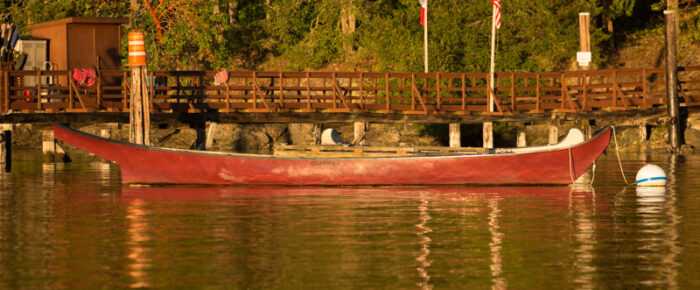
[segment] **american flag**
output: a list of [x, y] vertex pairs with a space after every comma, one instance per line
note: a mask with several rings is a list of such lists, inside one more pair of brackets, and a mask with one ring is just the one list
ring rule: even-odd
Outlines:
[[499, 0], [491, 0], [491, 2], [494, 6], [496, 8], [496, 12], [494, 16], [494, 20], [496, 29], [498, 29], [500, 28], [501, 20], [501, 1]]
[[425, 12], [427, 5], [427, 0], [419, 0], [419, 4], [421, 5], [421, 11], [420, 24], [425, 25], [427, 24], [427, 16]]

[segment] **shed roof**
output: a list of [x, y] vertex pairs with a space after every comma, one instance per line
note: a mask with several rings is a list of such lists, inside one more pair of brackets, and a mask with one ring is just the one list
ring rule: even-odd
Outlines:
[[126, 18], [101, 18], [79, 17], [70, 17], [46, 22], [44, 22], [26, 26], [31, 30], [39, 28], [61, 25], [72, 24], [72, 23], [79, 24], [126, 24], [129, 20]]

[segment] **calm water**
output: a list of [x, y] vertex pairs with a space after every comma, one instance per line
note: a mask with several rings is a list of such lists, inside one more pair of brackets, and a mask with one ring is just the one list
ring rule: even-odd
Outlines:
[[667, 155], [624, 155], [623, 166], [630, 180], [646, 161], [665, 167], [671, 179], [665, 196], [638, 195], [634, 187], [625, 187], [613, 153], [602, 157], [597, 164], [593, 187], [434, 187], [380, 188], [212, 187], [126, 188], [120, 185], [119, 167], [75, 155], [72, 163], [45, 164], [27, 152], [15, 156], [12, 174], [0, 174], [0, 289], [153, 287], [158, 288], [439, 288], [483, 289], [492, 288], [699, 288], [700, 280], [700, 154], [677, 158]]

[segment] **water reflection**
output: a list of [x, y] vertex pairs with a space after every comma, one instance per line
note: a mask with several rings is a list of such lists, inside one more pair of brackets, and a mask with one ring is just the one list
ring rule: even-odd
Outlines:
[[[528, 261], [504, 259], [523, 249], [519, 241], [525, 239], [535, 240], [534, 247], [550, 247], [552, 242], [547, 236], [564, 234], [572, 236], [577, 242], [573, 264], [578, 271], [576, 283], [584, 288], [594, 288], [596, 233], [596, 198], [583, 187], [497, 187], [475, 188], [466, 187], [404, 188], [317, 188], [275, 187], [209, 188], [171, 187], [167, 188], [122, 188], [121, 198], [128, 206], [131, 242], [132, 277], [150, 281], [143, 269], [149, 267], [152, 257], [163, 256], [162, 249], [143, 247], [148, 244], [136, 242], [148, 239], [151, 224], [158, 224], [160, 229], [179, 228], [173, 235], [189, 235], [229, 242], [227, 246], [215, 248], [216, 252], [205, 254], [222, 263], [231, 263], [231, 255], [246, 263], [235, 268], [244, 273], [257, 272], [256, 276], [281, 275], [278, 279], [297, 279], [289, 276], [293, 271], [302, 277], [314, 268], [313, 277], [324, 276], [330, 281], [375, 274], [380, 269], [396, 269], [392, 262], [403, 260], [409, 253], [414, 253], [419, 287], [428, 289], [445, 281], [445, 273], [465, 273], [450, 279], [460, 281], [486, 269], [493, 289], [506, 289], [513, 277], [506, 268]], [[571, 228], [554, 226], [534, 229], [545, 232], [526, 236], [516, 234], [509, 237], [504, 232], [516, 221], [541, 218], [545, 215], [573, 216], [575, 225]], [[418, 237], [418, 253], [401, 236], [405, 221], [417, 219], [411, 226], [415, 229], [412, 235]], [[200, 225], [209, 225], [205, 231], [195, 224], [170, 224], [162, 217], [174, 215], [191, 216]], [[468, 257], [463, 257], [466, 264], [445, 266], [454, 262], [454, 250], [470, 244]], [[300, 254], [309, 256], [301, 260], [281, 258]], [[270, 259], [270, 254], [281, 255], [280, 259]], [[304, 250], [311, 245], [317, 253]], [[341, 267], [342, 271], [333, 273], [335, 266]], [[144, 214], [145, 207], [151, 209], [151, 214]], [[511, 224], [504, 229], [503, 219]], [[405, 274], [387, 273], [391, 277]], [[529, 257], [534, 264], [539, 258]], [[478, 239], [487, 234], [488, 240]], [[172, 216], [174, 222], [182, 220]], [[481, 262], [482, 255], [488, 263]], [[444, 211], [454, 207], [456, 211]], [[510, 213], [503, 212], [504, 206]], [[519, 213], [513, 217], [513, 210]], [[481, 252], [483, 246], [488, 252]]]
[[[697, 260], [692, 247], [699, 236], [695, 227], [700, 200], [693, 194], [699, 186], [692, 178], [683, 159], [663, 158], [649, 160], [668, 168], [669, 182], [666, 194], [640, 191], [628, 186], [623, 192], [617, 161], [598, 163], [595, 189], [584, 184], [571, 187], [397, 187], [382, 188], [232, 187], [176, 187], [124, 188], [119, 182], [118, 167], [111, 168], [105, 163], [80, 161], [66, 164], [15, 163], [20, 169], [0, 179], [0, 288], [115, 288], [138, 287], [167, 288], [286, 288], [422, 288], [472, 289], [535, 288], [637, 288], [644, 285], [656, 288], [694, 288], [694, 265], [682, 265], [683, 260]], [[645, 160], [622, 161], [628, 172], [640, 167]]]
[[597, 212], [596, 195], [592, 188], [587, 184], [575, 184], [572, 187], [568, 196], [569, 202], [568, 201], [569, 214], [572, 218], [571, 236], [572, 236], [576, 246], [574, 249], [575, 257], [573, 263], [577, 273], [575, 276], [574, 281], [579, 288], [586, 289], [591, 289], [595, 288], [594, 279], [597, 268], [593, 261], [595, 257], [595, 250], [597, 243], [596, 237], [597, 225], [594, 219]]
[[683, 157], [677, 155], [670, 155], [668, 161], [667, 177], [669, 181], [666, 187], [639, 187], [635, 188], [637, 207], [639, 237], [639, 247], [645, 252], [639, 256], [643, 265], [649, 265], [643, 269], [652, 273], [640, 282], [644, 285], [653, 286], [661, 286], [672, 289], [678, 289], [678, 270], [679, 266], [678, 257], [682, 249], [679, 244], [679, 237], [678, 228], [681, 218], [678, 214], [677, 201], [677, 183], [678, 179], [677, 172]]
[[92, 171], [95, 172], [95, 176], [96, 180], [98, 180], [100, 185], [107, 186], [111, 184], [112, 167], [110, 163], [106, 161], [100, 160], [102, 161], [95, 161], [88, 163]]
[[416, 260], [419, 264], [417, 270], [422, 281], [417, 285], [422, 289], [432, 289], [432, 285], [429, 284], [430, 280], [430, 276], [428, 273], [427, 268], [431, 265], [432, 261], [427, 258], [430, 253], [431, 238], [427, 234], [433, 231], [427, 226], [427, 222], [431, 219], [428, 209], [429, 202], [424, 193], [420, 192], [420, 204], [418, 208], [419, 217], [419, 223], [415, 225], [419, 230], [417, 234], [419, 236], [421, 248], [418, 256]]
[[499, 231], [499, 217], [500, 211], [498, 207], [498, 197], [488, 200], [488, 206], [490, 210], [488, 218], [488, 223], [491, 240], [489, 244], [489, 248], [491, 253], [490, 261], [491, 261], [490, 267], [493, 284], [491, 289], [505, 289], [507, 285], [504, 277], [502, 277], [502, 263], [503, 263], [501, 254], [503, 233]]
[[129, 223], [128, 231], [129, 237], [129, 247], [128, 258], [132, 261], [129, 265], [129, 273], [133, 280], [130, 287], [135, 288], [142, 288], [150, 286], [145, 275], [145, 270], [149, 267], [150, 261], [148, 257], [148, 250], [142, 245], [149, 240], [148, 233], [148, 226], [147, 213], [144, 207], [144, 201], [140, 199], [134, 199], [129, 202], [127, 209], [126, 217]]

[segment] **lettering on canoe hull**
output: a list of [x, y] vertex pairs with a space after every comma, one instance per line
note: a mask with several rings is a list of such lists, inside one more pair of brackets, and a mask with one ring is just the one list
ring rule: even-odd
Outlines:
[[310, 164], [312, 166], [341, 166], [343, 165], [342, 162], [338, 161], [333, 161], [327, 160], [329, 161], [311, 161]]

